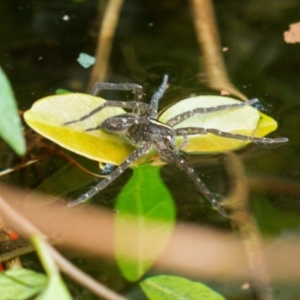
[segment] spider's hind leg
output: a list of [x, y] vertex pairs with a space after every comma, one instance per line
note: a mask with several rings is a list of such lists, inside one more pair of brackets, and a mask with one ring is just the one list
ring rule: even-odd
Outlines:
[[184, 148], [188, 145], [189, 141], [188, 139], [188, 135], [184, 133], [185, 134], [180, 135], [183, 137], [183, 141], [178, 147], [179, 151], [180, 150]]
[[241, 140], [246, 141], [251, 141], [255, 143], [262, 144], [267, 144], [284, 143], [288, 141], [288, 138], [282, 137], [271, 139], [273, 138], [263, 137], [257, 137], [244, 135], [240, 134], [236, 134], [219, 130], [218, 129], [194, 127], [187, 127], [185, 128], [179, 128], [174, 130], [176, 136], [193, 135], [202, 135], [210, 133], [218, 136], [228, 138]]
[[122, 164], [109, 175], [94, 187], [90, 190], [77, 199], [68, 203], [68, 206], [71, 207], [87, 202], [87, 200], [102, 190], [123, 173], [130, 165], [148, 152], [151, 146], [147, 144], [142, 147], [135, 150]]
[[209, 190], [203, 181], [199, 178], [194, 169], [187, 165], [187, 163], [180, 156], [173, 152], [168, 150], [162, 150], [164, 151], [160, 151], [161, 156], [166, 159], [170, 162], [176, 165], [179, 169], [183, 170], [194, 183], [197, 188], [202, 194], [211, 204], [211, 205], [217, 209], [220, 214], [224, 217], [227, 217], [225, 210]]
[[284, 143], [288, 141], [288, 138], [282, 137], [271, 139], [273, 138], [263, 137], [258, 137], [250, 136], [239, 134], [235, 134], [222, 131], [215, 129], [206, 129], [207, 133], [212, 133], [212, 134], [227, 138], [231, 138], [241, 140], [247, 141], [251, 141], [258, 144], [267, 144]]

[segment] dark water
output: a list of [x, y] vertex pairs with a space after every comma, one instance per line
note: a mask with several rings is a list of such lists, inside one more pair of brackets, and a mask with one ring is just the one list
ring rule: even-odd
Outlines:
[[[300, 173], [300, 140], [298, 131], [300, 123], [300, 86], [299, 82], [300, 66], [300, 44], [286, 44], [283, 39], [283, 32], [289, 29], [289, 24], [298, 22], [300, 18], [300, 2], [295, 0], [282, 1], [276, 0], [246, 1], [220, 0], [214, 2], [222, 46], [229, 49], [224, 55], [227, 70], [233, 84], [249, 98], [259, 98], [263, 111], [275, 118], [279, 124], [278, 130], [272, 136], [286, 136], [291, 140], [283, 147], [262, 147], [254, 145], [240, 152], [248, 176], [265, 176], [281, 181], [298, 184]], [[84, 52], [94, 56], [96, 46], [99, 22], [98, 2], [93, 0], [81, 1], [0, 1], [0, 64], [11, 81], [20, 110], [27, 110], [38, 98], [55, 93], [56, 88], [85, 92], [90, 74], [90, 69], [83, 69], [76, 60], [80, 52]], [[202, 94], [207, 93], [216, 94], [216, 92], [208, 89], [204, 83], [200, 84], [198, 78], [205, 76], [198, 63], [201, 58], [196, 41], [189, 2], [176, 0], [156, 1], [127, 0], [124, 5], [116, 32], [112, 50], [107, 81], [116, 82], [134, 82], [144, 86], [147, 98], [161, 81], [162, 74], [168, 73], [170, 77], [170, 86], [162, 102], [162, 106], [177, 100], [183, 99], [193, 93]], [[299, 196], [269, 191], [251, 193], [251, 203], [256, 217], [263, 233], [281, 238], [299, 235], [300, 217], [300, 207]], [[165, 178], [175, 173], [174, 179], [165, 179], [167, 184], [173, 190], [178, 203], [180, 219], [218, 226], [226, 226], [221, 220], [212, 218], [200, 207], [195, 210], [195, 202], [191, 199], [183, 204], [178, 186], [191, 190], [190, 182], [168, 166], [162, 173]], [[223, 167], [219, 164], [218, 157], [198, 158], [193, 157], [188, 160], [203, 177], [212, 190], [221, 193], [226, 193], [226, 175]], [[39, 176], [31, 171], [22, 171], [11, 177], [11, 181], [22, 186], [38, 184], [40, 180], [58, 169], [61, 163], [54, 160], [49, 166], [46, 162], [40, 164]], [[15, 159], [8, 148], [1, 142], [1, 164], [3, 168], [14, 163]], [[276, 299], [294, 299], [295, 294], [288, 295], [281, 288]], [[249, 295], [244, 297], [237, 295], [229, 299], [252, 299]], [[100, 0], [100, 15], [102, 17], [104, 4]]]

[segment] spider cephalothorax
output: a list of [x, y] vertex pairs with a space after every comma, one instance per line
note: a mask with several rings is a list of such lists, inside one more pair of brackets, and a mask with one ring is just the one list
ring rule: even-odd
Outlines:
[[[181, 148], [188, 143], [188, 135], [195, 135], [211, 133], [217, 135], [228, 138], [244, 140], [249, 140], [258, 143], [269, 144], [286, 142], [288, 138], [262, 138], [230, 133], [211, 128], [187, 127], [174, 129], [173, 127], [177, 125], [196, 114], [200, 114], [246, 106], [257, 102], [257, 98], [246, 102], [240, 102], [232, 104], [228, 104], [205, 108], [197, 108], [180, 114], [168, 120], [166, 124], [162, 123], [157, 120], [158, 112], [158, 104], [159, 100], [163, 95], [167, 87], [168, 76], [165, 75], [161, 86], [152, 97], [150, 105], [139, 101], [122, 102], [124, 101], [108, 101], [103, 104], [79, 119], [65, 123], [64, 125], [82, 121], [90, 117], [106, 107], [119, 107], [132, 110], [133, 112], [114, 116], [107, 119], [96, 127], [86, 129], [86, 131], [96, 130], [100, 129], [112, 133], [125, 135], [130, 142], [137, 147], [132, 153], [120, 166], [93, 188], [76, 200], [69, 203], [69, 206], [74, 206], [85, 201], [103, 189], [119, 176], [134, 162], [146, 154], [152, 149], [156, 151], [161, 157], [165, 161], [172, 163], [185, 172], [194, 183], [196, 187], [214, 207], [218, 210], [221, 215], [226, 216], [225, 211], [193, 169], [187, 165], [185, 161], [181, 158], [179, 153]], [[117, 89], [126, 90], [130, 89], [135, 91], [136, 100], [142, 99], [142, 87], [135, 84], [121, 84], [97, 83], [91, 93], [95, 94], [101, 89]], [[183, 136], [184, 140], [183, 144], [178, 148], [175, 144], [175, 136]]]

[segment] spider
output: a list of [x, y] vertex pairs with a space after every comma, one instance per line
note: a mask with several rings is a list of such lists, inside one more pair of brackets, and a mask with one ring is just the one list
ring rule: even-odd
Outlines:
[[[266, 144], [283, 143], [287, 141], [287, 138], [261, 138], [225, 132], [215, 129], [192, 127], [173, 129], [174, 126], [195, 115], [251, 105], [259, 100], [255, 99], [244, 102], [228, 104], [205, 108], [197, 108], [180, 114], [170, 119], [165, 123], [158, 122], [158, 104], [167, 87], [168, 76], [164, 75], [162, 84], [152, 97], [150, 104], [137, 101], [108, 101], [98, 107], [87, 114], [78, 119], [64, 123], [63, 125], [67, 125], [85, 120], [103, 109], [107, 107], [118, 107], [131, 110], [133, 111], [111, 117], [107, 119], [96, 127], [86, 129], [86, 131], [98, 130], [100, 129], [110, 133], [125, 135], [130, 142], [137, 147], [125, 160], [122, 164], [118, 167], [109, 175], [94, 187], [77, 199], [72, 201], [67, 205], [71, 207], [85, 202], [91, 197], [103, 189], [119, 176], [133, 163], [153, 149], [159, 154], [164, 161], [172, 163], [185, 172], [190, 179], [194, 182], [195, 186], [221, 215], [227, 217], [225, 210], [209, 190], [203, 181], [199, 178], [194, 169], [190, 167], [180, 155], [180, 151], [188, 142], [188, 135], [195, 135], [211, 133], [223, 137], [243, 140]], [[95, 95], [101, 89], [135, 90], [135, 100], [140, 100], [142, 97], [142, 87], [135, 84], [125, 84], [97, 83], [91, 93]], [[176, 147], [175, 142], [175, 136], [182, 136], [184, 140], [181, 146]]]

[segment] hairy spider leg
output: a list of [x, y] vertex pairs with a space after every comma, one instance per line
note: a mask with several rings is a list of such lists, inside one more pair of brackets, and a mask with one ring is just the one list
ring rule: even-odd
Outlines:
[[228, 217], [224, 209], [211, 193], [205, 184], [198, 176], [194, 169], [189, 166], [188, 165], [181, 157], [174, 152], [165, 149], [159, 152], [161, 154], [163, 158], [165, 158], [170, 162], [176, 165], [179, 169], [183, 170], [194, 183], [197, 188], [211, 204], [211, 205], [217, 209], [220, 214], [224, 217]]
[[213, 107], [207, 107], [203, 108], [203, 107], [198, 108], [182, 113], [170, 119], [166, 122], [166, 124], [172, 127], [176, 125], [197, 114], [201, 114], [230, 109], [237, 108], [246, 107], [244, 106], [249, 106], [259, 101], [255, 98], [248, 101], [237, 103], [230, 104], [220, 105]]
[[109, 132], [117, 133], [122, 131], [132, 126], [132, 125], [136, 125], [144, 123], [149, 121], [149, 117], [147, 116], [140, 116], [138, 117], [134, 114], [131, 116], [127, 114], [121, 114], [123, 115], [119, 115], [111, 117], [107, 119], [102, 123], [95, 127], [85, 129], [85, 131], [89, 131], [98, 130], [100, 129]]
[[68, 203], [68, 207], [72, 207], [85, 202], [90, 198], [102, 190], [118, 177], [134, 162], [144, 155], [148, 153], [151, 147], [151, 144], [144, 144], [143, 146], [137, 149], [115, 170], [98, 184], [90, 190], [81, 196], [77, 199]]
[[150, 114], [151, 109], [149, 105], [145, 103], [141, 102], [135, 102], [115, 101], [106, 101], [101, 105], [93, 110], [87, 114], [76, 120], [71, 121], [63, 123], [63, 125], [67, 125], [83, 121], [87, 119], [97, 113], [103, 109], [107, 107], [118, 107], [122, 108], [129, 109], [141, 108], [143, 114]]
[[100, 90], [132, 90], [134, 93], [134, 101], [141, 101], [143, 97], [143, 87], [140, 85], [132, 83], [111, 83], [99, 82], [95, 84], [91, 92], [92, 95], [97, 95]]
[[168, 77], [169, 76], [165, 74], [161, 85], [158, 90], [154, 93], [151, 99], [150, 104], [151, 109], [150, 118], [155, 119], [157, 119], [158, 109], [158, 105], [159, 101], [162, 97], [167, 88]]
[[[134, 94], [134, 98], [133, 101], [142, 101], [143, 97], [143, 87], [140, 85], [133, 83], [109, 83], [99, 82], [94, 85], [94, 86], [91, 92], [92, 95], [97, 95], [100, 90], [116, 90], [120, 91], [132, 90]], [[137, 107], [134, 112], [139, 114], [139, 110]]]
[[199, 134], [200, 135], [211, 133], [218, 136], [228, 138], [237, 139], [247, 141], [251, 141], [255, 143], [264, 144], [284, 143], [288, 141], [288, 138], [283, 137], [275, 138], [275, 139], [263, 137], [256, 137], [239, 134], [237, 134], [221, 131], [217, 129], [206, 128], [194, 127], [185, 127], [187, 128], [182, 128], [174, 129], [175, 133], [176, 136], [195, 135]]
[[184, 134], [182, 135], [183, 139], [183, 143], [180, 145], [179, 145], [178, 149], [180, 150], [187, 146], [188, 142], [189, 142], [187, 134]]

